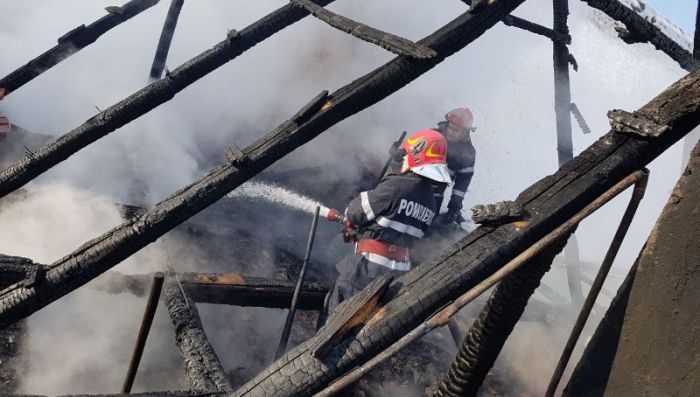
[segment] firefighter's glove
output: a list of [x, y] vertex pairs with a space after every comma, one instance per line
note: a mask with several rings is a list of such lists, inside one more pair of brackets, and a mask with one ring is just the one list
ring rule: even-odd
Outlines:
[[448, 212], [453, 212], [460, 213], [463, 206], [463, 197], [458, 196], [453, 194], [451, 197], [447, 207], [448, 208]]
[[401, 162], [403, 161], [403, 157], [407, 154], [405, 149], [404, 149], [400, 147], [396, 147], [392, 145], [389, 150], [389, 155], [393, 162]]
[[358, 230], [350, 223], [351, 222], [346, 220], [344, 223], [345, 226], [342, 232], [343, 241], [346, 243], [353, 243], [357, 242], [358, 238], [357, 236], [358, 234]]
[[441, 224], [445, 225], [456, 224], [458, 225], [465, 221], [461, 214], [461, 210], [455, 209], [451, 209], [446, 213], [442, 214], [439, 219]]

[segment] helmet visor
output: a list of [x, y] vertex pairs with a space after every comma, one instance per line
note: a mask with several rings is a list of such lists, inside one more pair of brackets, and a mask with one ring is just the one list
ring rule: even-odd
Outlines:
[[446, 164], [438, 163], [433, 164], [427, 164], [411, 168], [411, 172], [412, 171], [417, 174], [435, 181], [443, 183], [452, 183], [448, 168]]

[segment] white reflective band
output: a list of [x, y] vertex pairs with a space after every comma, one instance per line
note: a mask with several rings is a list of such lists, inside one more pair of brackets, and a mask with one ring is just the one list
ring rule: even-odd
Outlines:
[[433, 193], [433, 196], [437, 197], [441, 197], [444, 195], [441, 193]]
[[474, 167], [472, 166], [468, 167], [466, 167], [458, 170], [455, 172], [464, 173], [473, 173], [474, 171]]
[[388, 258], [378, 254], [362, 252], [363, 253], [359, 253], [369, 261], [382, 266], [389, 268], [393, 270], [408, 271], [411, 269], [411, 262], [398, 261]]
[[366, 216], [368, 221], [374, 220], [375, 216], [375, 215], [371, 207], [367, 191], [360, 192], [361, 204], [364, 212]]
[[459, 196], [460, 197], [464, 197], [466, 193], [466, 192], [461, 191], [459, 190], [453, 189], [453, 195]]
[[377, 224], [384, 227], [390, 228], [396, 231], [410, 235], [414, 237], [421, 238], [424, 236], [424, 232], [420, 229], [413, 226], [396, 221], [383, 217], [379, 217], [376, 221]]

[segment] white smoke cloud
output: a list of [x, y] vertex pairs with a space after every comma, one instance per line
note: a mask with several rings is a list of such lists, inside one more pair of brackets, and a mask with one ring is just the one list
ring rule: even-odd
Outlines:
[[[69, 158], [33, 183], [32, 199], [0, 208], [0, 251], [49, 263], [121, 222], [110, 202], [152, 204], [187, 184], [223, 158], [224, 148], [233, 142], [242, 147], [277, 125], [324, 88], [332, 91], [389, 60], [393, 55], [331, 28], [309, 17], [268, 39], [177, 95], [174, 99]], [[547, 39], [499, 24], [477, 41], [387, 99], [342, 122], [281, 162], [298, 166], [336, 162], [359, 152], [382, 160], [390, 143], [404, 130], [412, 131], [434, 125], [451, 107], [468, 106], [475, 110], [478, 131], [472, 136], [478, 152], [475, 176], [464, 206], [513, 198], [525, 187], [557, 169], [551, 45]], [[96, 42], [0, 101], [0, 112], [28, 130], [58, 136], [81, 124], [88, 118], [145, 85], [168, 2], [163, 2], [111, 31]], [[144, 302], [127, 296], [106, 296], [83, 288], [29, 318], [28, 363], [21, 391], [33, 393], [115, 392], [121, 382]], [[571, 2], [572, 52], [579, 64], [579, 72], [571, 72], [572, 96], [594, 132], [583, 136], [574, 121], [574, 152], [581, 151], [608, 129], [605, 113], [610, 108], [635, 109], [685, 73], [649, 44], [626, 45], [616, 38], [608, 18], [579, 2]], [[9, 72], [53, 45], [56, 38], [76, 26], [99, 18], [113, 1], [93, 0], [0, 0], [5, 17], [0, 28], [0, 70]], [[171, 69], [222, 40], [228, 29], [240, 29], [287, 2], [269, 0], [246, 3], [211, 0], [185, 2], [167, 63]], [[465, 10], [462, 2], [391, 1], [335, 2], [328, 8], [365, 23], [417, 41]], [[617, 261], [624, 269], [632, 263], [681, 170], [678, 145], [653, 162], [649, 190]], [[583, 260], [600, 262], [628, 198], [628, 193], [580, 226], [578, 233]], [[172, 329], [162, 307], [147, 349], [164, 349], [168, 357], [152, 357], [146, 366], [172, 364]], [[526, 346], [516, 342], [525, 339], [519, 325], [499, 361], [517, 363], [528, 345], [546, 343], [548, 333], [528, 329]], [[141, 273], [158, 268], [164, 259], [156, 245], [118, 267], [120, 271]], [[529, 0], [514, 13], [545, 26], [551, 26], [551, 1]], [[153, 375], [153, 382], [141, 385], [144, 389], [173, 386], [174, 370], [170, 377]], [[552, 271], [545, 281], [565, 291], [565, 280]], [[230, 332], [213, 330], [212, 341], [241, 337]], [[235, 366], [235, 359], [220, 351], [225, 364]], [[532, 388], [542, 390], [542, 379], [536, 378]], [[253, 314], [249, 330], [261, 324]]]

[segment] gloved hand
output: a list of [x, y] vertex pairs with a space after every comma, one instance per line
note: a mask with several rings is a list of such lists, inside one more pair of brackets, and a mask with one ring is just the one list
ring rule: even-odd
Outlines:
[[358, 230], [350, 223], [351, 222], [346, 220], [344, 223], [344, 228], [342, 232], [343, 241], [346, 243], [352, 243], [357, 242], [358, 238], [357, 236]]
[[438, 219], [439, 223], [443, 225], [457, 224], [458, 225], [465, 221], [461, 214], [461, 211], [456, 209], [449, 209], [447, 213], [441, 214]]
[[403, 158], [406, 154], [406, 150], [400, 147], [396, 147], [392, 145], [389, 150], [389, 154], [393, 162], [399, 162], [403, 161]]

